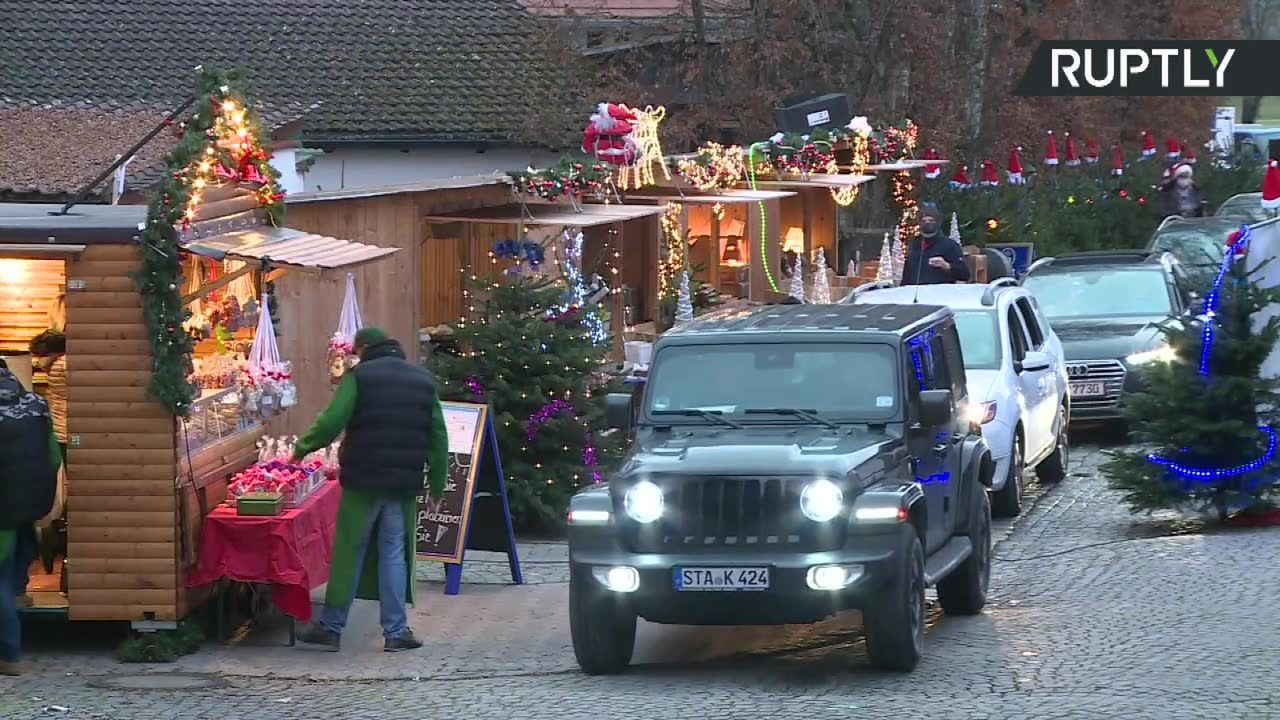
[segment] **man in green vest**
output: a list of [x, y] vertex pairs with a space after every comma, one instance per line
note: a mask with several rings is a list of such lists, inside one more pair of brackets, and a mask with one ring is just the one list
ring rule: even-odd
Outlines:
[[319, 620], [301, 631], [298, 640], [337, 652], [353, 599], [379, 599], [385, 651], [390, 653], [422, 647], [407, 624], [406, 602], [413, 603], [417, 507], [416, 498], [422, 491], [426, 474], [431, 503], [442, 499], [447, 471], [447, 431], [433, 378], [426, 369], [407, 361], [399, 343], [377, 328], [364, 328], [356, 334], [353, 345], [360, 362], [343, 376], [330, 403], [295, 446], [296, 460], [328, 445], [342, 433], [340, 480], [342, 490], [324, 609]]

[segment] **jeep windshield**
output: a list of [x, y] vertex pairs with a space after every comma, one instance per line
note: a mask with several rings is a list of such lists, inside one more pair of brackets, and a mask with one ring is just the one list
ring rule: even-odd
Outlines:
[[1164, 274], [1157, 268], [1136, 267], [1132, 268], [1085, 268], [1029, 274], [1022, 285], [1036, 297], [1049, 322], [1068, 320], [1121, 317], [1166, 318], [1173, 313], [1172, 301]]
[[729, 420], [737, 424], [793, 422], [826, 424], [832, 421], [883, 422], [895, 417], [899, 405], [898, 357], [893, 346], [876, 343], [767, 343], [745, 344], [672, 345], [658, 352], [646, 390], [646, 410], [651, 420], [663, 423], [727, 424], [716, 420]]

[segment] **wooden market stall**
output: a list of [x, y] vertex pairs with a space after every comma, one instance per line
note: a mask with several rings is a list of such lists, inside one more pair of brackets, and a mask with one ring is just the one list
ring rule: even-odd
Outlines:
[[[18, 282], [0, 288], [0, 334], [13, 351], [49, 326], [40, 321], [43, 299], [65, 289], [67, 437], [66, 490], [68, 540], [65, 573], [32, 575], [36, 611], [65, 612], [73, 620], [175, 621], [190, 612], [205, 595], [184, 587], [204, 514], [223, 500], [227, 477], [258, 459], [256, 446], [264, 424], [241, 414], [231, 376], [208, 382], [189, 417], [177, 420], [147, 393], [153, 364], [142, 299], [133, 275], [141, 269], [140, 226], [146, 221], [146, 207], [80, 205], [63, 214], [58, 205], [0, 204], [0, 268]], [[253, 298], [285, 271], [295, 271], [299, 304], [329, 293], [322, 284], [300, 289], [318, 274], [384, 258], [396, 251], [263, 224], [260, 213], [242, 210], [243, 203], [203, 205], [189, 229], [181, 233], [184, 302], [226, 305], [239, 281]], [[336, 314], [322, 335], [317, 328], [282, 326], [279, 342], [285, 357], [323, 356]], [[252, 339], [252, 329], [243, 326], [195, 345], [196, 371], [219, 351], [235, 352], [237, 344]], [[299, 395], [328, 395], [325, 384], [299, 384]], [[236, 297], [247, 322], [253, 311]], [[195, 270], [206, 277], [194, 282]]]
[[658, 221], [663, 209], [655, 205], [585, 204], [575, 207], [567, 203], [510, 203], [501, 206], [428, 214], [424, 219], [431, 224], [432, 237], [461, 237], [467, 254], [458, 258], [458, 267], [479, 267], [490, 262], [490, 252], [497, 241], [528, 237], [544, 245], [554, 245], [562, 232], [580, 230], [584, 233], [583, 266], [585, 272], [601, 274], [616, 291], [611, 315], [627, 325], [650, 320], [657, 309]]
[[761, 180], [756, 183], [757, 188], [794, 191], [795, 196], [781, 199], [782, 251], [788, 267], [790, 259], [796, 256], [814, 258], [819, 247], [823, 250], [828, 267], [838, 275], [845, 275], [847, 263], [842, 266], [841, 258], [850, 254], [847, 250], [850, 240], [841, 231], [841, 212], [853, 203], [862, 185], [875, 179], [875, 175], [839, 174], [811, 174], [806, 177]]
[[[794, 191], [732, 189], [704, 192], [667, 186], [655, 186], [627, 193], [627, 202], [663, 206], [673, 205], [679, 209], [680, 232], [689, 266], [697, 270], [696, 278], [711, 284], [725, 297], [766, 300], [770, 291], [769, 276], [781, 285], [783, 223], [782, 200], [797, 197]], [[767, 237], [767, 257], [761, 262], [762, 237]]]

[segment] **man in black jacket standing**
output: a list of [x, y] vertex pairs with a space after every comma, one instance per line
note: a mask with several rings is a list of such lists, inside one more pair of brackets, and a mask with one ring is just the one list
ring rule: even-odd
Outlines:
[[968, 281], [970, 277], [969, 269], [963, 255], [963, 250], [957, 242], [942, 234], [938, 207], [932, 201], [920, 204], [920, 236], [910, 241], [904, 266], [901, 285], [947, 284]]

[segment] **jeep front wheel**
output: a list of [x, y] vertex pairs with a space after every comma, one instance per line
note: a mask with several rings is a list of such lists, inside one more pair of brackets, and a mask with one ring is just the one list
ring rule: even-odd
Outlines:
[[951, 615], [974, 615], [979, 613], [985, 605], [990, 580], [991, 560], [991, 513], [987, 494], [983, 488], [975, 484], [971, 492], [970, 507], [968, 515], [968, 535], [972, 545], [972, 552], [966, 560], [938, 583], [937, 588], [938, 600], [944, 611]]
[[569, 605], [571, 637], [575, 656], [582, 671], [591, 675], [618, 674], [629, 666], [633, 655], [637, 621], [635, 615], [626, 604], [624, 598], [598, 587], [589, 575], [584, 576], [577, 570], [571, 573]]
[[899, 545], [898, 557], [901, 564], [897, 576], [884, 594], [876, 598], [863, 612], [868, 654], [872, 665], [881, 671], [910, 672], [915, 668], [922, 656], [925, 627], [925, 584], [923, 548], [916, 529], [908, 524], [902, 528], [903, 537]]

